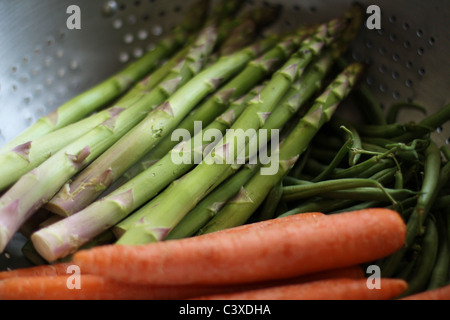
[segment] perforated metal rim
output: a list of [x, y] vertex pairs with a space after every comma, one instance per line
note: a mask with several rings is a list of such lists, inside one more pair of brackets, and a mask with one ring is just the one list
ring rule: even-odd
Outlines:
[[[170, 31], [194, 0], [180, 0], [94, 1], [84, 0], [70, 1], [54, 0], [32, 1], [0, 2], [0, 29], [9, 31], [0, 33], [0, 41], [4, 44], [0, 50], [0, 147], [40, 117], [48, 113], [70, 98], [108, 77], [128, 63], [138, 58]], [[382, 104], [386, 107], [397, 101], [411, 101], [427, 106], [430, 113], [448, 103], [450, 70], [447, 53], [450, 43], [447, 18], [450, 14], [450, 6], [446, 0], [420, 1], [401, 1], [379, 0], [375, 1], [359, 1], [364, 5], [377, 4], [382, 10], [382, 30], [371, 30], [363, 28], [355, 41], [350, 59], [370, 64], [370, 68], [364, 81]], [[272, 1], [253, 0], [247, 2], [248, 7], [272, 3], [282, 4], [284, 9], [280, 21], [268, 30], [275, 31], [290, 29], [300, 24], [327, 20], [343, 13], [351, 5], [352, 0], [294, 0]], [[21, 255], [20, 248], [26, 239], [18, 234], [0, 257], [0, 269], [13, 268], [28, 264]], [[66, 9], [71, 4], [79, 5], [82, 13], [82, 30], [68, 30], [65, 24], [67, 18]], [[449, 125], [438, 130], [435, 138], [440, 144], [449, 143], [450, 131]], [[402, 115], [402, 120], [414, 120], [424, 116], [418, 112], [410, 111]]]

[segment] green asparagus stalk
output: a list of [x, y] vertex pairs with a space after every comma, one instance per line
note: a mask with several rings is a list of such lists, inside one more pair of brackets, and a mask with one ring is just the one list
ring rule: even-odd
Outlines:
[[[257, 94], [260, 89], [257, 88], [246, 96], [232, 104], [228, 110], [201, 132], [189, 140], [181, 142], [180, 145], [184, 145], [188, 148], [175, 148], [153, 166], [110, 194], [93, 203], [84, 209], [69, 217], [46, 228], [40, 229], [31, 236], [33, 243], [40, 254], [48, 261], [54, 261], [69, 255], [101, 233], [118, 223], [132, 212], [154, 197], [169, 184], [190, 170], [195, 165], [198, 154], [202, 155], [204, 149], [215, 142], [209, 139], [207, 133], [215, 130], [223, 134], [231, 125], [235, 119], [242, 113], [247, 101]], [[180, 149], [187, 161], [179, 163], [173, 162], [174, 154], [179, 154]], [[74, 236], [78, 241], [73, 241]]]
[[[31, 172], [25, 175], [0, 198], [0, 249], [2, 250], [22, 223], [38, 209], [50, 200], [67, 181], [84, 168], [124, 135], [140, 121], [137, 121], [144, 111], [150, 109], [152, 104], [148, 100], [137, 108], [133, 107], [123, 111], [114, 118], [115, 121], [108, 121], [61, 150]], [[214, 91], [220, 79], [227, 79], [240, 70], [254, 57], [261, 54], [261, 50], [268, 50], [263, 42], [251, 46], [223, 59], [212, 67], [203, 71], [175, 92], [160, 109], [172, 112], [177, 110], [176, 106], [182, 106], [186, 101], [186, 97], [200, 100], [206, 95]], [[158, 95], [158, 91], [152, 90], [148, 96]], [[153, 132], [157, 133], [156, 127]]]
[[[279, 183], [289, 172], [301, 154], [306, 149], [318, 130], [326, 123], [330, 120], [338, 106], [348, 95], [354, 86], [362, 70], [362, 65], [354, 63], [348, 66], [328, 87], [315, 101], [315, 102], [308, 112], [301, 118], [298, 124], [282, 144], [279, 149], [279, 168], [275, 175], [264, 175], [257, 172], [255, 176], [246, 184], [232, 202], [228, 203], [198, 234], [204, 234], [240, 225], [244, 224], [250, 217], [264, 200], [267, 195], [273, 187]], [[244, 194], [247, 199], [244, 201]]]
[[165, 38], [158, 43], [153, 50], [149, 51], [145, 55], [116, 74], [112, 76], [88, 90], [71, 99], [59, 107], [51, 113], [39, 119], [32, 125], [0, 149], [0, 153], [8, 151], [30, 142], [41, 136], [82, 119], [95, 111], [100, 109], [124, 93], [158, 66], [161, 61], [174, 53], [177, 49], [181, 47], [188, 37], [190, 33], [200, 29], [205, 21], [209, 6], [209, 0], [200, 0], [188, 13], [185, 18], [169, 37]]
[[[232, 197], [238, 193], [241, 188], [261, 167], [261, 163], [253, 164], [247, 163], [244, 167], [240, 169], [234, 176], [230, 177], [221, 185], [205, 198], [179, 222], [169, 234], [166, 239], [171, 239], [188, 237], [193, 235], [220, 211], [220, 210]], [[313, 95], [321, 89], [325, 77], [332, 68], [334, 60], [330, 52], [326, 52], [319, 60], [306, 70], [304, 75], [294, 83], [290, 90], [283, 99], [283, 103], [273, 111], [261, 129], [269, 131], [270, 130], [283, 128], [301, 109]], [[115, 229], [123, 233], [143, 216], [136, 214], [118, 224]]]
[[[262, 91], [258, 98], [250, 102], [244, 112], [234, 124], [232, 128], [222, 140], [205, 158], [201, 163], [158, 196], [160, 201], [156, 201], [156, 206], [144, 207], [148, 214], [129, 230], [119, 239], [118, 243], [128, 244], [135, 243], [145, 243], [163, 240], [170, 230], [192, 209], [217, 186], [217, 181], [224, 180], [223, 176], [237, 161], [237, 156], [243, 152], [246, 146], [246, 132], [252, 132], [252, 130], [258, 130], [263, 126], [266, 119], [290, 88], [292, 84], [297, 80], [314, 58], [318, 56], [326, 45], [333, 40], [339, 30], [340, 24], [334, 21], [320, 26], [315, 34], [304, 41], [299, 49], [271, 78], [268, 84]], [[175, 194], [178, 201], [173, 201]]]
[[257, 36], [263, 28], [266, 28], [272, 24], [278, 18], [281, 11], [279, 6], [264, 6], [249, 10], [248, 10], [228, 24], [224, 24], [224, 27], [219, 29], [219, 39], [223, 36], [223, 43], [219, 42], [219, 47], [217, 52], [218, 56], [222, 56], [231, 54], [240, 48], [248, 45], [255, 40]]
[[[214, 95], [199, 106], [180, 123], [176, 128], [186, 130], [191, 136], [195, 134], [194, 124], [197, 122], [202, 122], [203, 126], [209, 125], [213, 119], [217, 117], [225, 111], [231, 101], [243, 95], [254, 86], [271, 74], [296, 50], [306, 35], [307, 30], [299, 29], [295, 36], [288, 37], [279, 43], [262, 56], [249, 63], [244, 70], [218, 90]], [[107, 194], [138, 174], [155, 163], [167, 154], [178, 143], [170, 136], [166, 136], [148, 153], [136, 164], [128, 170], [105, 192]]]
[[[187, 113], [198, 100], [191, 104], [184, 103], [183, 107], [186, 111], [180, 112], [178, 116], [173, 118], [169, 117], [161, 126], [163, 133], [156, 136], [149, 134], [144, 136], [141, 132], [147, 132], [149, 127], [154, 126], [155, 115], [151, 114], [116, 145], [94, 162], [91, 167], [84, 171], [69, 185], [52, 199], [49, 204], [49, 209], [59, 214], [69, 215], [83, 209], [95, 200], [107, 188], [131, 168], [134, 172], [138, 172], [133, 166], [140, 161], [147, 154], [145, 161], [149, 161], [148, 154], [153, 155], [155, 151], [163, 155], [170, 151], [178, 141], [173, 141], [169, 133], [175, 129], [187, 128], [190, 134], [195, 134], [193, 126], [196, 120], [209, 123], [212, 116], [217, 117], [228, 105], [228, 101], [236, 96], [240, 96], [246, 92], [263, 79], [286, 59], [295, 47], [295, 43], [289, 39], [276, 46], [261, 57], [252, 62], [241, 72], [229, 82], [212, 97], [199, 107], [189, 117]], [[269, 43], [275, 44], [274, 40], [268, 38]], [[136, 140], [137, 134], [141, 137]], [[102, 179], [106, 175], [108, 179]], [[101, 180], [102, 186], [98, 186]]]

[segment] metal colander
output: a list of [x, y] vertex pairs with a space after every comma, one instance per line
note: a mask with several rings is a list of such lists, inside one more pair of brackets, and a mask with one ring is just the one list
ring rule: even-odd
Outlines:
[[[0, 85], [0, 147], [13, 138], [39, 118], [49, 113], [67, 100], [100, 82], [141, 56], [178, 23], [194, 0], [69, 0], [18, 0], [14, 1], [0, 0]], [[450, 82], [450, 71], [448, 53], [450, 46], [449, 28], [450, 4], [447, 0], [369, 0], [359, 0], [363, 6], [376, 5], [381, 9], [381, 30], [362, 28], [351, 49], [351, 58], [371, 65], [363, 80], [384, 108], [398, 101], [409, 101], [425, 106], [431, 114], [449, 102]], [[269, 1], [249, 0], [246, 5], [250, 7], [273, 3], [283, 5], [281, 17], [269, 30], [279, 31], [291, 29], [301, 24], [322, 21], [342, 15], [354, 0], [273, 0]], [[26, 239], [18, 232], [0, 257], [0, 271], [31, 265], [22, 255], [21, 249]], [[66, 22], [70, 15], [67, 10], [72, 4], [80, 7], [81, 29], [68, 29]], [[437, 144], [449, 143], [450, 127], [446, 126], [434, 133]], [[416, 120], [423, 116], [418, 110], [401, 113], [401, 120]]]

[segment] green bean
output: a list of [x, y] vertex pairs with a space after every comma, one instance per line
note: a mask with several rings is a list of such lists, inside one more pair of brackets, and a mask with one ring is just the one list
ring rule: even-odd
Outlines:
[[341, 209], [330, 212], [330, 213], [334, 214], [339, 213], [354, 211], [362, 210], [371, 208], [380, 207], [381, 205], [381, 203], [377, 201], [367, 201], [365, 202], [361, 202], [351, 206]]
[[428, 116], [418, 123], [420, 124], [415, 126], [415, 130], [411, 130], [404, 134], [393, 139], [398, 142], [404, 142], [411, 141], [415, 139], [420, 138], [427, 136], [432, 132], [441, 126], [446, 122], [450, 120], [450, 104], [448, 104], [430, 116]]
[[341, 190], [330, 192], [324, 192], [321, 196], [326, 198], [339, 199], [351, 199], [361, 201], [370, 201], [387, 202], [391, 202], [394, 198], [395, 202], [406, 199], [416, 193], [412, 191], [407, 189], [396, 189], [384, 188], [381, 190], [377, 188], [369, 187], [362, 187], [360, 188], [354, 188], [346, 190]]
[[402, 102], [391, 105], [387, 112], [386, 119], [388, 124], [393, 124], [397, 122], [397, 118], [400, 111], [403, 109], [417, 110], [422, 112], [425, 116], [426, 114], [426, 108], [420, 105], [414, 103], [406, 102]]
[[356, 128], [359, 132], [362, 137], [385, 138], [387, 139], [402, 135], [404, 133], [407, 131], [407, 126], [399, 123], [394, 124], [380, 125], [370, 125], [364, 124], [360, 125], [356, 125]]
[[413, 251], [410, 255], [412, 256], [406, 260], [408, 261], [406, 261], [399, 266], [399, 271], [395, 274], [395, 278], [402, 279], [406, 281], [411, 275], [414, 270], [415, 267], [418, 259], [419, 253], [418, 255], [418, 250], [413, 250]]
[[435, 213], [438, 236], [438, 240], [439, 248], [436, 264], [432, 272], [430, 280], [428, 286], [427, 290], [435, 289], [444, 286], [449, 280], [450, 254], [450, 248], [448, 240], [448, 234], [446, 217], [443, 211], [439, 211]]
[[421, 245], [421, 251], [414, 269], [411, 275], [407, 280], [408, 284], [406, 291], [402, 293], [401, 297], [407, 296], [413, 294], [420, 292], [426, 289], [436, 262], [438, 251], [438, 233], [436, 224], [431, 217], [427, 221], [424, 236]]
[[390, 159], [383, 156], [373, 156], [367, 160], [351, 167], [337, 171], [337, 170], [328, 178], [333, 179], [340, 179], [356, 177], [364, 177], [371, 176], [376, 173], [384, 169], [394, 167], [395, 163]]
[[384, 265], [382, 271], [382, 275], [389, 278], [394, 273], [406, 252], [412, 245], [415, 241], [417, 236], [421, 236], [424, 232], [423, 227], [423, 222], [427, 218], [430, 207], [431, 208], [438, 191], [438, 183], [440, 172], [440, 166], [441, 162], [439, 149], [434, 142], [431, 142], [425, 153], [424, 176], [420, 192], [417, 199], [417, 202], [413, 211], [407, 222], [407, 232], [404, 246], [399, 250], [384, 261]]
[[338, 116], [334, 116], [329, 122], [328, 124], [336, 134], [341, 135], [344, 141], [350, 141], [351, 145], [351, 148], [349, 148], [348, 153], [349, 157], [348, 162], [349, 166], [355, 165], [359, 160], [361, 156], [361, 153], [354, 151], [362, 149], [362, 143], [360, 135], [358, 131], [352, 123], [343, 119]]
[[347, 199], [343, 200], [337, 201], [333, 199], [324, 199], [320, 197], [315, 197], [310, 199], [290, 210], [278, 216], [280, 217], [284, 217], [297, 214], [312, 212], [318, 212], [326, 214], [333, 211], [341, 209], [346, 208], [355, 204], [355, 201]]
[[313, 146], [311, 149], [311, 157], [323, 164], [326, 164], [333, 160], [336, 154], [336, 152], [330, 149], [328, 149], [321, 147]]
[[287, 176], [283, 178], [283, 182], [284, 186], [300, 185], [305, 184], [311, 184], [312, 182], [310, 181], [297, 178], [293, 177], [288, 175], [289, 176]]
[[387, 124], [385, 115], [380, 103], [375, 99], [370, 90], [367, 86], [361, 85], [354, 93], [355, 97], [360, 104], [362, 113], [366, 120], [370, 124], [382, 125]]
[[274, 186], [267, 196], [263, 204], [260, 212], [259, 212], [257, 220], [262, 221], [271, 219], [275, 217], [276, 211], [281, 200], [281, 198], [283, 191], [283, 183], [281, 182]]
[[340, 179], [323, 181], [309, 184], [292, 186], [287, 186], [283, 188], [283, 194], [282, 199], [285, 201], [293, 201], [319, 195], [323, 195], [333, 191], [348, 189], [352, 189], [362, 187], [373, 187], [381, 189], [388, 198], [392, 203], [396, 203], [395, 199], [392, 197], [378, 181], [370, 179], [361, 179], [355, 178], [353, 179]]
[[447, 161], [450, 161], [450, 148], [447, 146], [445, 145], [440, 148], [440, 149]]
[[304, 170], [307, 162], [309, 160], [311, 152], [311, 147], [308, 147], [304, 153], [300, 156], [300, 158], [294, 166], [294, 167], [289, 174], [291, 176], [296, 178], [300, 177], [300, 176]]
[[322, 172], [313, 179], [313, 183], [314, 182], [322, 181], [328, 178], [332, 173], [339, 165], [343, 161], [344, 157], [348, 154], [348, 150], [351, 146], [351, 142], [347, 141], [336, 154], [332, 161], [329, 164]]

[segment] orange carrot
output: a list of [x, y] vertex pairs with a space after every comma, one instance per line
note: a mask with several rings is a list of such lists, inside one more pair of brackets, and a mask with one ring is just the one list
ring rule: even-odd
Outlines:
[[0, 300], [174, 300], [187, 299], [202, 295], [224, 294], [265, 288], [276, 285], [285, 285], [291, 283], [304, 283], [313, 280], [319, 280], [342, 277], [346, 277], [350, 279], [360, 279], [360, 270], [357, 266], [315, 274], [310, 276], [284, 280], [280, 282], [228, 285], [230, 286], [197, 286], [193, 285], [177, 286], [161, 286], [139, 285], [118, 282], [114, 280], [95, 275], [80, 275], [79, 281], [80, 289], [69, 289], [68, 285], [74, 285], [76, 280], [71, 275], [39, 276], [25, 276], [10, 278], [0, 282]]
[[212, 295], [194, 298], [190, 300], [391, 300], [403, 293], [407, 288], [407, 284], [404, 280], [396, 279], [381, 279], [381, 285], [380, 289], [369, 289], [365, 279], [329, 279], [299, 284], [273, 287], [262, 289], [245, 291], [236, 293]]
[[175, 300], [186, 299], [200, 295], [216, 294], [226, 292], [235, 292], [236, 288], [205, 286], [155, 286], [131, 284], [118, 282], [114, 280], [95, 275], [80, 275], [79, 282], [79, 289], [70, 287], [77, 281], [65, 276], [44, 277], [46, 276], [22, 277], [12, 278], [0, 281], [0, 300]]
[[74, 255], [73, 260], [85, 273], [101, 275], [125, 282], [159, 285], [190, 284], [227, 284], [264, 281], [287, 278], [369, 262], [390, 255], [403, 246], [406, 232], [406, 225], [398, 213], [388, 209], [369, 209], [305, 219], [286, 217], [278, 223], [272, 222], [261, 228], [243, 228], [239, 231], [229, 232], [219, 232], [191, 238], [154, 243], [139, 246], [109, 245], [80, 251]]
[[402, 298], [399, 300], [450, 300], [450, 285], [447, 285], [442, 287], [418, 293], [408, 296]]
[[24, 268], [17, 269], [13, 270], [0, 272], [0, 280], [11, 278], [20, 277], [43, 276], [50, 276], [67, 275], [67, 268], [74, 263], [67, 262], [69, 263], [63, 263], [58, 263], [51, 265], [42, 265]]

